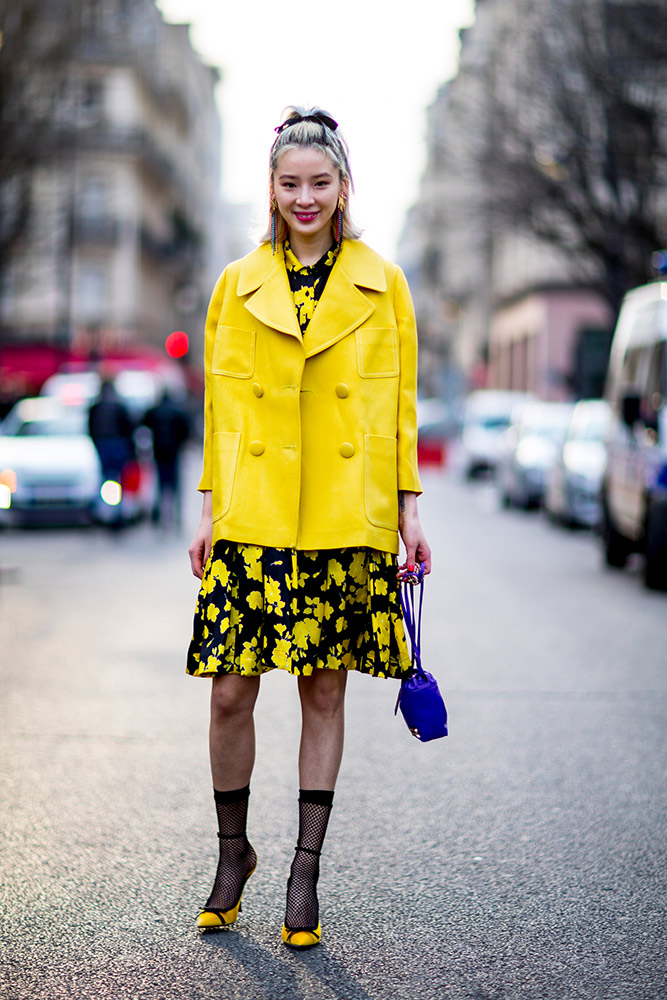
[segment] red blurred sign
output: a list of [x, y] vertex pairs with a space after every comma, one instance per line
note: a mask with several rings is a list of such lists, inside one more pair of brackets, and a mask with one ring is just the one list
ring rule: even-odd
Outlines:
[[189, 345], [189, 339], [187, 334], [183, 331], [173, 331], [166, 339], [165, 344], [165, 348], [168, 355], [173, 358], [182, 358], [188, 353]]
[[129, 493], [138, 493], [142, 484], [142, 471], [140, 463], [135, 460], [132, 460], [126, 463], [122, 471], [121, 483], [123, 491]]

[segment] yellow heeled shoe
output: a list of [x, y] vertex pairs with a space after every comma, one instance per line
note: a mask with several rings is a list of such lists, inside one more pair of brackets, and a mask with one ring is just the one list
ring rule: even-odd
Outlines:
[[321, 925], [319, 922], [315, 929], [305, 930], [302, 929], [290, 930], [284, 923], [281, 936], [283, 943], [292, 948], [297, 949], [305, 949], [310, 948], [320, 943], [322, 935]]
[[237, 903], [232, 907], [226, 910], [221, 910], [213, 908], [203, 908], [196, 920], [196, 927], [202, 933], [221, 930], [236, 922], [242, 909], [241, 901], [244, 889], [247, 882], [256, 869], [256, 865], [245, 877]]

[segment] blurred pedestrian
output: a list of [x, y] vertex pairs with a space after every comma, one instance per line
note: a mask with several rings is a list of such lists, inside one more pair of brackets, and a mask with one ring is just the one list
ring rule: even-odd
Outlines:
[[111, 379], [103, 379], [98, 397], [89, 409], [88, 420], [89, 433], [96, 447], [101, 463], [103, 478], [121, 483], [124, 470], [128, 462], [135, 458], [134, 425], [127, 408], [119, 396]]
[[[402, 272], [362, 243], [349, 215], [350, 175], [347, 148], [335, 122], [325, 111], [291, 108], [277, 132], [270, 154], [270, 222], [260, 247], [225, 270], [215, 288], [207, 315], [205, 360], [206, 390], [202, 517], [189, 551], [193, 574], [202, 579], [187, 667], [192, 675], [212, 677], [210, 752], [219, 834], [219, 861], [212, 891], [196, 923], [201, 930], [219, 929], [237, 920], [243, 890], [258, 861], [245, 832], [250, 783], [255, 753], [253, 712], [262, 673], [277, 667], [296, 675], [301, 705], [299, 832], [288, 883], [282, 941], [300, 949], [317, 944], [321, 936], [317, 891], [319, 864], [343, 749], [344, 699], [348, 670], [397, 679], [410, 670], [399, 601], [399, 576], [419, 560], [430, 572], [430, 551], [419, 522], [416, 407], [417, 338], [410, 294]], [[399, 531], [406, 549], [404, 562], [398, 567]]]
[[158, 474], [158, 487], [152, 514], [153, 523], [160, 524], [165, 522], [168, 509], [172, 523], [179, 527], [181, 514], [180, 493], [180, 459], [182, 450], [189, 437], [190, 427], [188, 415], [165, 387], [156, 405], [147, 411], [143, 423], [152, 433], [153, 454]]

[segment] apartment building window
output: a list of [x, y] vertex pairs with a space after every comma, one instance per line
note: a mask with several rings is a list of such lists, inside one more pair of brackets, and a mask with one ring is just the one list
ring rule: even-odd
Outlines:
[[108, 296], [108, 278], [106, 269], [100, 264], [85, 263], [81, 265], [78, 271], [76, 286], [76, 295], [78, 311], [83, 321], [89, 323], [95, 323], [103, 320], [107, 308]]
[[78, 198], [80, 215], [86, 220], [96, 220], [104, 218], [109, 214], [109, 189], [106, 179], [99, 177], [86, 177], [81, 184]]

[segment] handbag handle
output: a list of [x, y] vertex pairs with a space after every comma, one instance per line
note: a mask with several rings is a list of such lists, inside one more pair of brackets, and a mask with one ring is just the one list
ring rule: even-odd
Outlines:
[[[420, 674], [424, 674], [421, 659], [421, 627], [424, 585], [424, 564], [422, 563], [417, 571], [407, 576], [402, 582], [400, 592], [401, 604], [406, 631], [410, 640], [411, 650], [411, 661], [413, 670]], [[417, 614], [415, 610], [415, 588], [419, 584], [419, 599]]]

